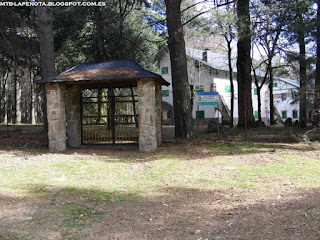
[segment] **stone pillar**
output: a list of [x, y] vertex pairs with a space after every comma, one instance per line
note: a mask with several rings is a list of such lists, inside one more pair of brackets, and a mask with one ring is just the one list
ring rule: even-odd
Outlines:
[[76, 85], [66, 89], [66, 113], [67, 127], [68, 145], [72, 147], [78, 147], [80, 146], [82, 142], [81, 135], [81, 97], [82, 91], [80, 87]]
[[161, 144], [162, 140], [162, 103], [161, 86], [160, 84], [157, 84], [155, 88], [155, 95], [156, 113], [156, 128], [157, 146], [158, 146]]
[[138, 99], [139, 121], [139, 149], [143, 151], [149, 151], [154, 150], [158, 146], [156, 116], [157, 116], [156, 105], [156, 83], [152, 80], [138, 80]]
[[46, 86], [47, 108], [48, 128], [49, 150], [52, 152], [58, 152], [62, 151], [66, 149], [66, 124], [65, 101], [65, 86], [57, 83], [47, 83]]

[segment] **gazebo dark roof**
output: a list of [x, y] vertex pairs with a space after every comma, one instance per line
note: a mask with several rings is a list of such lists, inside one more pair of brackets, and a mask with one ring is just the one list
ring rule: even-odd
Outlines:
[[78, 84], [82, 86], [95, 88], [108, 87], [137, 87], [137, 79], [152, 79], [161, 84], [162, 85], [168, 85], [170, 84], [166, 81], [159, 75], [145, 69], [139, 64], [133, 60], [121, 60], [117, 61], [112, 61], [93, 63], [84, 63], [76, 66], [58, 75], [42, 79], [35, 81], [39, 84], [52, 83], [64, 83], [68, 85]]

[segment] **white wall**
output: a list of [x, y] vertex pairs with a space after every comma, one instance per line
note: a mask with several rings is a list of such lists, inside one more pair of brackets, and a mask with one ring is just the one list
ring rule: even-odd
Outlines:
[[[282, 112], [285, 111], [287, 112], [287, 118], [292, 118], [294, 122], [295, 121], [299, 119], [299, 102], [297, 102], [293, 103], [292, 92], [293, 91], [297, 92], [297, 87], [289, 83], [283, 82], [284, 81], [275, 80], [274, 82], [278, 85], [273, 89], [274, 97], [274, 103], [279, 112], [280, 116], [282, 116]], [[281, 95], [282, 94], [286, 94], [286, 100], [282, 100]], [[293, 110], [297, 111], [297, 117], [293, 116]], [[283, 121], [287, 119], [282, 117]]]
[[[193, 84], [194, 86], [203, 85], [205, 92], [209, 92], [211, 83], [216, 83], [216, 90], [224, 99], [230, 111], [231, 108], [231, 93], [226, 92], [226, 86], [230, 86], [230, 82], [229, 77], [226, 73], [226, 71], [222, 71], [216, 72], [204, 65], [200, 65], [201, 68], [195, 67], [195, 62], [189, 57], [188, 64], [188, 72], [190, 84]], [[169, 82], [170, 86], [163, 86], [162, 90], [169, 90], [169, 96], [167, 97], [163, 96], [163, 100], [173, 105], [172, 84], [171, 67], [169, 53], [167, 53], [160, 59], [159, 66], [159, 72], [165, 80]], [[267, 85], [264, 85], [261, 90], [261, 112], [262, 118], [267, 124], [270, 116], [270, 105], [269, 90]], [[275, 104], [281, 116], [281, 111], [287, 111], [288, 117], [292, 117], [293, 110], [298, 110], [297, 104], [291, 105], [289, 104], [293, 101], [289, 99], [284, 102], [279, 102], [275, 101]], [[205, 110], [205, 118], [213, 118], [218, 116], [218, 111], [216, 111], [216, 106], [199, 106], [200, 111]], [[238, 90], [236, 76], [234, 76], [233, 84], [234, 84], [235, 97], [234, 102], [234, 118], [238, 119]], [[278, 88], [274, 88], [274, 94], [278, 93], [287, 92], [289, 91], [290, 87], [294, 89], [295, 87], [289, 84], [283, 85], [285, 84], [279, 80]], [[256, 88], [254, 82], [252, 84], [252, 92], [253, 114], [257, 113], [258, 109], [258, 100], [254, 90]], [[195, 119], [197, 108], [196, 93], [194, 93], [193, 116]], [[195, 55], [199, 58], [202, 58], [202, 50], [193, 50]], [[168, 67], [168, 74], [161, 74], [161, 69], [164, 67]], [[210, 53], [208, 57], [210, 61]]]
[[[167, 97], [163, 96], [162, 99], [162, 100], [167, 102], [173, 105], [173, 101], [172, 82], [171, 68], [170, 61], [169, 53], [168, 53], [164, 55], [163, 58], [160, 59], [159, 66], [158, 74], [160, 74], [166, 81], [170, 83], [170, 85], [168, 86], [162, 86], [162, 90], [169, 90], [169, 96]], [[164, 67], [168, 67], [168, 74], [162, 74], [161, 71], [161, 69]]]

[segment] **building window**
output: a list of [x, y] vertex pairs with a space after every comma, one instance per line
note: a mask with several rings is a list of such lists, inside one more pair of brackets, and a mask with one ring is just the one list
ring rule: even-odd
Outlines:
[[207, 51], [204, 51], [202, 54], [202, 60], [206, 62], [208, 62], [208, 56]]
[[171, 119], [171, 112], [169, 111], [167, 111], [167, 119]]
[[201, 111], [196, 111], [196, 117], [200, 119], [204, 119], [205, 117], [204, 111], [203, 110]]
[[274, 89], [276, 87], [278, 87], [278, 83], [273, 83], [273, 85]]
[[162, 90], [161, 93], [163, 97], [169, 97], [169, 90]]
[[227, 93], [231, 93], [231, 86], [229, 85], [225, 85], [225, 92]]
[[216, 84], [215, 83], [211, 83], [210, 86], [210, 92], [216, 92]]
[[258, 118], [258, 111], [255, 111], [254, 113], [254, 117], [257, 118]]
[[282, 101], [285, 101], [286, 99], [286, 93], [281, 93], [281, 97]]
[[286, 119], [287, 117], [287, 111], [282, 111], [282, 119]]
[[293, 118], [298, 118], [298, 111], [297, 110], [293, 110], [292, 114], [293, 116]]
[[196, 85], [195, 87], [195, 91], [198, 92], [204, 92], [204, 86], [202, 85], [198, 86], [200, 85]]
[[291, 92], [292, 94], [292, 99], [295, 100], [297, 99], [297, 92], [293, 91]]
[[161, 70], [161, 74], [168, 74], [168, 67], [163, 67]]

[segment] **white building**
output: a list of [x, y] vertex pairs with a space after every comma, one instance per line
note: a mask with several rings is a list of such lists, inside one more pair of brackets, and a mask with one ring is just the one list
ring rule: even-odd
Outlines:
[[[230, 117], [231, 101], [231, 86], [229, 76], [228, 57], [221, 54], [214, 53], [208, 50], [202, 50], [186, 48], [188, 63], [188, 72], [190, 84], [194, 91], [193, 112], [193, 117], [199, 116], [199, 118], [207, 119], [216, 118], [222, 115], [227, 122]], [[274, 101], [277, 112], [283, 120], [290, 117], [294, 120], [298, 119], [299, 108], [298, 103], [292, 104], [296, 92], [299, 85], [297, 81], [281, 78], [275, 78], [274, 83]], [[163, 101], [173, 105], [171, 68], [169, 51], [166, 49], [159, 53], [157, 57], [159, 72], [165, 80], [171, 83], [169, 87], [164, 86], [162, 90]], [[197, 105], [196, 91], [211, 92], [218, 92], [220, 97], [219, 106], [207, 105]], [[266, 83], [261, 90], [261, 115], [265, 123], [269, 124], [270, 104], [269, 90]], [[232, 59], [234, 94], [234, 122], [237, 123], [238, 115], [238, 100], [237, 73], [236, 60]], [[252, 75], [252, 98], [254, 114], [255, 118], [258, 118], [258, 105], [257, 90], [254, 81], [253, 72]], [[167, 121], [174, 117], [170, 109], [168, 113], [168, 104], [162, 118]], [[258, 70], [255, 72], [261, 80], [265, 73]], [[282, 97], [279, 101], [279, 96]]]
[[293, 100], [296, 100], [299, 86], [298, 82], [294, 80], [276, 77], [274, 80], [273, 97], [274, 95], [274, 104], [280, 115], [283, 120], [287, 119], [288, 118], [292, 118], [293, 122], [299, 119], [299, 102]]

